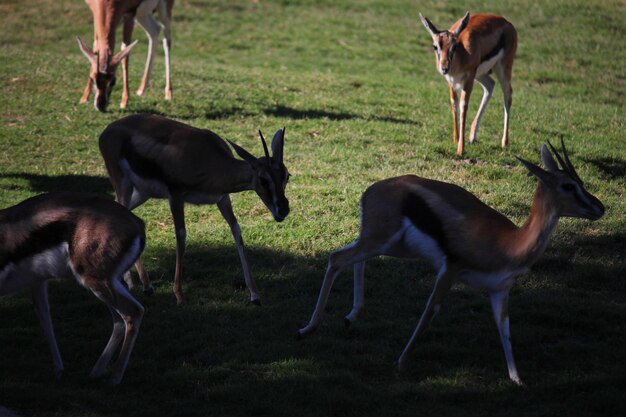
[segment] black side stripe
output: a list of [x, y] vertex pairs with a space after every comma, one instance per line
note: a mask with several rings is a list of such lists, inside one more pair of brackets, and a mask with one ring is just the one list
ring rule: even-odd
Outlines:
[[506, 37], [504, 33], [504, 31], [501, 35], [497, 44], [489, 53], [481, 58], [481, 63], [482, 63], [489, 60], [497, 55], [500, 51], [504, 49], [506, 42]]
[[403, 203], [403, 207], [402, 211], [403, 215], [409, 219], [415, 227], [435, 240], [448, 259], [454, 261], [457, 257], [453, 255], [448, 245], [442, 222], [424, 199], [415, 193], [409, 193]]
[[73, 233], [75, 225], [69, 222], [59, 221], [49, 224], [35, 231], [25, 240], [11, 253], [0, 254], [0, 270], [4, 269], [9, 263], [18, 263], [22, 260], [68, 241]]

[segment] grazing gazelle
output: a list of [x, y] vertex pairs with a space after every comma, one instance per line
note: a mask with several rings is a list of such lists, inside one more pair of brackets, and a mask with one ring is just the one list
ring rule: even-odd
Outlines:
[[[170, 50], [171, 42], [170, 27], [171, 17], [174, 0], [127, 0], [123, 1], [109, 0], [85, 0], [93, 14], [94, 30], [94, 46], [92, 51], [81, 39], [77, 38], [81, 50], [91, 63], [90, 75], [82, 97], [79, 103], [85, 103], [88, 99], [93, 88], [95, 94], [94, 105], [97, 110], [105, 112], [111, 92], [116, 82], [116, 75], [117, 67], [122, 61], [123, 77], [123, 93], [120, 108], [126, 108], [129, 96], [128, 75], [128, 56], [132, 48], [137, 42], [130, 44], [135, 20], [144, 29], [149, 38], [149, 47], [147, 59], [141, 84], [136, 94], [142, 95], [148, 86], [160, 28], [164, 27], [164, 35], [163, 44], [165, 56], [166, 79], [165, 98], [169, 101], [172, 97], [172, 93], [170, 77]], [[113, 56], [115, 45], [115, 31], [123, 21], [123, 41], [121, 51]], [[153, 13], [156, 9], [160, 22], [156, 20]]]
[[31, 290], [35, 310], [52, 354], [55, 376], [60, 379], [63, 369], [63, 364], [54, 333], [48, 301], [47, 280], [55, 278], [73, 277], [108, 306], [113, 318], [113, 331], [105, 348], [89, 375], [93, 378], [103, 377], [114, 352], [122, 343], [119, 357], [113, 367], [111, 382], [116, 384], [121, 381], [138, 334], [145, 309], [127, 290], [120, 282], [122, 276], [139, 257], [145, 246], [145, 230], [143, 221], [119, 204], [111, 200], [88, 195], [68, 193], [49, 193], [30, 198], [17, 205], [0, 211], [0, 296]]
[[[150, 198], [168, 199], [174, 222], [176, 242], [176, 270], [173, 290], [179, 304], [183, 299], [181, 286], [182, 260], [185, 249], [186, 232], [184, 217], [184, 204], [216, 204], [230, 227], [236, 243], [251, 301], [258, 304], [260, 300], [256, 285], [250, 273], [244, 252], [244, 246], [240, 228], [232, 209], [229, 194], [253, 189], [279, 223], [289, 214], [289, 203], [285, 195], [289, 174], [283, 162], [284, 129], [276, 131], [271, 144], [272, 157], [260, 131], [265, 156], [257, 158], [233, 142], [228, 141], [243, 161], [236, 159], [225, 141], [212, 131], [193, 127], [170, 119], [153, 115], [141, 114], [127, 117], [111, 123], [100, 136], [99, 146], [118, 201], [131, 210], [140, 205]], [[145, 289], [149, 284], [149, 280], [139, 260], [136, 265]]]
[[432, 37], [437, 70], [448, 80], [453, 119], [453, 143], [458, 143], [457, 152], [459, 156], [463, 155], [467, 110], [475, 80], [483, 86], [484, 94], [470, 131], [470, 143], [475, 143], [481, 118], [492, 95], [495, 82], [489, 75], [494, 72], [501, 85], [504, 95], [504, 125], [501, 145], [505, 148], [509, 143], [509, 116], [512, 99], [511, 77], [513, 64], [517, 47], [517, 32], [513, 25], [502, 17], [490, 14], [477, 14], [470, 16], [469, 12], [459, 20], [448, 30], [439, 31], [428, 19], [420, 14], [421, 21]]
[[375, 183], [364, 192], [361, 202], [361, 221], [360, 236], [352, 243], [332, 253], [316, 306], [309, 323], [299, 331], [299, 335], [308, 334], [318, 327], [332, 286], [340, 270], [354, 265], [354, 301], [352, 310], [345, 318], [347, 326], [354, 322], [363, 305], [364, 264], [366, 260], [379, 255], [399, 257], [424, 257], [430, 260], [438, 271], [435, 286], [415, 330], [398, 361], [398, 367], [402, 369], [419, 336], [423, 333], [439, 309], [445, 295], [457, 280], [475, 288], [486, 290], [490, 295], [491, 304], [503, 347], [510, 377], [514, 382], [521, 384], [513, 357], [510, 339], [508, 307], [509, 291], [518, 275], [526, 273], [544, 250], [560, 217], [576, 217], [596, 220], [604, 214], [604, 208], [601, 202], [585, 190], [583, 183], [576, 173], [562, 142], [563, 158], [549, 145], [561, 166], [560, 170], [545, 144], [541, 149], [541, 159], [546, 169], [518, 158], [539, 180], [528, 219], [522, 227], [518, 227], [500, 213], [479, 201], [473, 194], [455, 185], [410, 175], [392, 178]]

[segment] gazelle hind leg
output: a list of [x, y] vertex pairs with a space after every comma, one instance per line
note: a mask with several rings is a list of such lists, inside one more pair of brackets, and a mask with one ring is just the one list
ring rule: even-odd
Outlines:
[[136, 20], [145, 31], [148, 37], [149, 42], [148, 51], [144, 72], [140, 86], [136, 94], [142, 96], [149, 85], [154, 56], [156, 52], [157, 41], [160, 30], [160, 26], [150, 12], [148, 14], [142, 15], [137, 14]]
[[160, 1], [159, 5], [157, 9], [160, 21], [162, 22], [164, 34], [163, 41], [165, 64], [165, 79], [166, 83], [165, 90], [165, 100], [172, 100], [171, 73], [170, 60], [171, 38], [171, 32], [170, 28], [171, 22], [171, 9], [173, 5], [173, 0], [171, 1]]
[[487, 105], [491, 98], [495, 84], [495, 81], [488, 75], [484, 75], [476, 79], [483, 87], [483, 96], [479, 108], [471, 126], [470, 135], [470, 143], [474, 143], [477, 139], [477, 136], [481, 119], [487, 106]]
[[94, 379], [101, 378], [105, 373], [107, 367], [116, 349], [118, 348], [124, 337], [125, 329], [125, 324], [122, 318], [116, 310], [112, 308], [110, 304], [107, 303], [113, 319], [113, 329], [110, 338], [101, 355], [92, 369], [89, 377]]
[[353, 267], [354, 271], [354, 294], [353, 307], [349, 314], [345, 317], [345, 321], [346, 327], [349, 327], [356, 319], [358, 315], [364, 304], [364, 275], [365, 261], [355, 263]]
[[503, 148], [509, 145], [509, 126], [510, 110], [512, 103], [512, 93], [511, 78], [512, 66], [505, 63], [499, 63], [494, 67], [494, 71], [502, 89], [504, 97], [503, 104], [504, 110], [503, 133], [501, 144]]
[[316, 305], [315, 309], [308, 324], [303, 328], [298, 331], [299, 336], [303, 336], [312, 332], [317, 328], [320, 322], [327, 303], [329, 294], [337, 276], [345, 268], [356, 263], [361, 263], [374, 256], [380, 254], [380, 249], [378, 245], [373, 247], [359, 239], [332, 253], [329, 258], [329, 262]]
[[437, 277], [434, 288], [428, 300], [425, 308], [421, 316], [417, 326], [402, 353], [397, 362], [398, 369], [402, 371], [406, 364], [407, 359], [413, 350], [416, 342], [419, 337], [428, 327], [430, 323], [439, 310], [443, 299], [451, 287], [455, 280], [457, 275], [457, 269], [453, 266], [446, 264], [440, 270]]

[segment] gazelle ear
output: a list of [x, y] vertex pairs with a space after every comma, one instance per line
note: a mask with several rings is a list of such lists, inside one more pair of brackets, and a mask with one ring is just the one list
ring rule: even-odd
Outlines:
[[136, 40], [125, 48], [125, 49], [119, 52], [114, 56], [113, 60], [112, 65], [117, 65], [118, 63], [129, 55], [132, 49], [137, 43], [138, 41]]
[[517, 156], [516, 157], [519, 161], [523, 163], [530, 173], [546, 184], [549, 183], [552, 176], [549, 172], [544, 170], [537, 165], [523, 159]]
[[547, 170], [550, 171], [559, 171], [558, 166], [551, 153], [547, 146], [544, 144], [541, 148], [540, 155], [542, 163]]
[[256, 157], [255, 157], [243, 148], [228, 139], [226, 139], [231, 146], [232, 146], [235, 151], [241, 158], [247, 162], [252, 163], [250, 164], [256, 163], [257, 159]]
[[431, 21], [420, 13], [420, 15], [419, 13], [420, 19], [424, 26], [433, 37], [437, 35], [440, 32]]
[[272, 151], [272, 158], [281, 163], [283, 162], [283, 156], [284, 138], [285, 128], [280, 129], [274, 134], [271, 145]]
[[96, 63], [97, 59], [96, 55], [89, 46], [88, 46], [78, 37], [76, 37], [79, 47], [82, 53], [85, 55], [92, 65]]
[[469, 22], [470, 18], [470, 13], [468, 10], [463, 18], [461, 23], [455, 32], [455, 36], [457, 36], [458, 37], [462, 31], [466, 28]]

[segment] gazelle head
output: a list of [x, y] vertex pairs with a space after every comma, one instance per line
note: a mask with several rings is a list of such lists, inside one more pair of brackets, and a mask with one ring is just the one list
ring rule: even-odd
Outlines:
[[436, 65], [437, 69], [442, 75], [446, 75], [451, 71], [452, 61], [454, 56], [458, 38], [461, 33], [468, 25], [470, 18], [469, 10], [461, 21], [460, 25], [453, 31], [445, 30], [439, 31], [429, 19], [420, 14], [421, 21], [432, 37], [433, 43], [433, 47], [436, 57]]
[[119, 62], [128, 56], [132, 48], [136, 45], [137, 40], [117, 54], [111, 57], [111, 51], [107, 48], [102, 48], [95, 52], [84, 43], [81, 39], [77, 37], [79, 47], [83, 54], [87, 57], [91, 64], [90, 75], [95, 96], [94, 101], [94, 105], [97, 110], [103, 112], [106, 110], [112, 90], [116, 82], [116, 72]]
[[[517, 157], [526, 167], [530, 173], [537, 177], [546, 187], [551, 204], [554, 204], [559, 216], [568, 217], [575, 217], [596, 220], [603, 216], [605, 209], [601, 201], [584, 189], [584, 184], [576, 172], [570, 160], [562, 136], [561, 141], [563, 156], [548, 142], [549, 148], [543, 144], [541, 150], [541, 160], [546, 169], [545, 170], [534, 164]], [[558, 159], [558, 166], [552, 155], [552, 153]]]
[[283, 162], [284, 132], [284, 128], [277, 131], [274, 136], [271, 143], [272, 155], [270, 156], [266, 142], [260, 130], [259, 131], [260, 137], [263, 145], [265, 156], [257, 158], [252, 155], [244, 149], [233, 142], [229, 140], [228, 141], [240, 157], [250, 164], [254, 171], [253, 178], [253, 188], [272, 214], [275, 220], [279, 222], [283, 221], [289, 213], [289, 202], [285, 195], [285, 191], [290, 175]]

